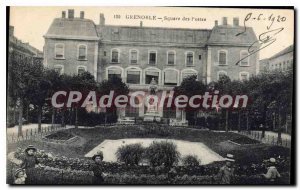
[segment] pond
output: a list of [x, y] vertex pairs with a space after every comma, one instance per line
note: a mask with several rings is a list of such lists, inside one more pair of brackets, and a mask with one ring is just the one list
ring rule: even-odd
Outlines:
[[[140, 144], [144, 147], [148, 147], [153, 141], [166, 141], [175, 143], [177, 145], [177, 149], [180, 153], [181, 154], [181, 158], [187, 155], [196, 155], [201, 161], [201, 165], [204, 165], [209, 164], [215, 161], [223, 161], [224, 159], [223, 157], [218, 154], [202, 143], [200, 142], [193, 142], [180, 140], [168, 139], [146, 138], [126, 138], [128, 139], [109, 140], [105, 140], [85, 155], [85, 157], [91, 157], [96, 153], [99, 151], [102, 151], [104, 155], [104, 161], [111, 162], [117, 162], [117, 159], [115, 155], [117, 149], [123, 145], [133, 144], [136, 143], [142, 143]], [[179, 161], [179, 165], [181, 164]]]

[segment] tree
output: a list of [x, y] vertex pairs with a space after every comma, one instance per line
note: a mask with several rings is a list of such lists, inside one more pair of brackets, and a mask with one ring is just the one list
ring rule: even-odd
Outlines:
[[[225, 75], [221, 75], [219, 79], [215, 84], [215, 90], [219, 90], [219, 94], [220, 96], [224, 95], [228, 94], [227, 95], [231, 93], [231, 81], [229, 77]], [[230, 108], [228, 108], [226, 109], [225, 110], [225, 131], [228, 132], [228, 128], [229, 114], [229, 110], [227, 110]], [[221, 109], [223, 113], [224, 112], [223, 109]]]
[[9, 74], [8, 81], [8, 89], [10, 102], [14, 101], [16, 106], [19, 110], [18, 127], [18, 136], [23, 136], [22, 130], [23, 120], [23, 112], [24, 102], [29, 101], [30, 99], [30, 94], [31, 88], [33, 85], [37, 80], [37, 76], [39, 71], [40, 71], [41, 65], [37, 64], [33, 64], [30, 60], [31, 59], [23, 58], [16, 58], [19, 56], [15, 56], [13, 51], [9, 57], [8, 66], [8, 76]]
[[[82, 73], [77, 75], [73, 75], [71, 79], [71, 90], [73, 91], [77, 91], [81, 92], [83, 96], [82, 100], [84, 100], [87, 95], [88, 95], [90, 91], [94, 91], [97, 89], [97, 85], [93, 75], [92, 75], [88, 72], [84, 72]], [[71, 106], [75, 108], [75, 128], [78, 128], [78, 106], [80, 106], [82, 102], [81, 100], [79, 103], [75, 103]]]
[[[97, 90], [101, 96], [110, 94], [110, 91], [114, 91], [114, 95], [113, 99], [119, 95], [125, 95], [127, 96], [129, 92], [129, 89], [127, 85], [123, 82], [121, 78], [116, 76], [112, 76], [107, 80], [102, 81], [99, 85]], [[105, 124], [107, 120], [107, 113], [109, 113], [115, 115], [116, 115], [116, 106], [112, 104], [112, 106], [108, 108], [106, 108], [105, 117]]]
[[[206, 90], [206, 85], [205, 85], [200, 81], [197, 80], [197, 76], [195, 74], [184, 79], [180, 85], [181, 86], [178, 86], [174, 87], [174, 93], [175, 97], [181, 95], [185, 95], [189, 98], [190, 98], [195, 95], [197, 95], [204, 94]], [[187, 108], [186, 106], [185, 110], [191, 113], [193, 113], [194, 125], [196, 125], [197, 119], [197, 112], [203, 108], [200, 106], [198, 108], [194, 108], [189, 105], [191, 104], [187, 104]], [[196, 101], [195, 104], [197, 104]]]

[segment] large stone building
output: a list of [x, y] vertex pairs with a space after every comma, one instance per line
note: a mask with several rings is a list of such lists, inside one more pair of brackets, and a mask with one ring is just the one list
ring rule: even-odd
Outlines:
[[[145, 27], [142, 22], [137, 26], [118, 26], [105, 24], [105, 17], [101, 13], [99, 23], [95, 24], [92, 20], [84, 18], [84, 12], [80, 11], [80, 17], [75, 17], [74, 10], [68, 10], [68, 16], [64, 10], [61, 18], [55, 18], [50, 26], [48, 31], [44, 36], [45, 40], [44, 53], [44, 65], [55, 69], [62, 73], [75, 74], [85, 71], [92, 73], [99, 82], [108, 78], [114, 75], [121, 77], [124, 82], [128, 84], [131, 90], [147, 90], [153, 77], [158, 84], [158, 90], [171, 90], [174, 86], [179, 85], [184, 78], [190, 75], [196, 75], [198, 79], [206, 83], [218, 80], [219, 76], [223, 75], [227, 75], [234, 80], [244, 80], [258, 73], [259, 53], [248, 55], [248, 48], [257, 38], [252, 28], [240, 26], [238, 18], [233, 18], [233, 25], [228, 25], [228, 18], [223, 17], [221, 25], [215, 20], [215, 26], [211, 29], [168, 28], [150, 27]], [[135, 110], [136, 114], [143, 117], [145, 110]], [[175, 114], [177, 118], [184, 117], [183, 115]], [[163, 117], [163, 110], [159, 113]]]
[[268, 72], [278, 70], [285, 72], [286, 71], [293, 69], [293, 59], [294, 45], [291, 45], [277, 53], [271, 57], [266, 59], [260, 60], [260, 72]]
[[41, 64], [43, 63], [43, 52], [32, 46], [28, 43], [25, 43], [23, 42], [14, 35], [14, 26], [9, 26], [9, 44], [8, 42], [9, 48], [8, 46], [9, 54], [9, 59], [11, 60], [13, 59], [19, 61], [26, 61], [34, 63]]

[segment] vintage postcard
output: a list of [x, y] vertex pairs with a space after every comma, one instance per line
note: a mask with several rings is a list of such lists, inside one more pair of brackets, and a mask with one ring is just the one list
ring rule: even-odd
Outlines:
[[295, 184], [294, 173], [295, 157], [294, 86], [295, 67], [294, 50], [294, 7], [275, 8], [172, 7], [25, 7], [7, 7], [9, 15], [7, 26], [7, 132], [6, 136], [7, 148], [7, 184], [70, 184], [131, 184], [147, 185], [154, 184], [211, 184], [249, 185], [280, 184], [284, 185]]

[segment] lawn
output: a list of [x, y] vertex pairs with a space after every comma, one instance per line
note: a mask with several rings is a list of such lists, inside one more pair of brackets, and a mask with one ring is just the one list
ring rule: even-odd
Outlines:
[[[25, 141], [20, 143], [8, 144], [8, 152], [14, 151], [18, 147], [24, 148], [29, 144], [33, 144], [38, 148], [62, 156], [66, 156], [72, 158], [84, 158], [85, 153], [86, 154], [105, 140], [108, 139], [112, 140], [132, 138], [157, 138], [181, 140], [193, 142], [200, 142], [202, 143], [220, 155], [224, 157], [227, 153], [231, 153], [235, 155], [237, 160], [242, 162], [249, 160], [257, 161], [258, 162], [262, 160], [275, 155], [275, 154], [280, 155], [289, 156], [290, 150], [286, 148], [271, 146], [259, 143], [244, 146], [242, 145], [238, 145], [228, 142], [228, 140], [234, 140], [239, 139], [239, 142], [243, 141], [246, 142], [251, 141], [248, 138], [236, 133], [228, 132], [216, 132], [204, 130], [177, 127], [157, 126], [114, 126], [108, 127], [102, 127], [86, 129], [68, 129], [64, 131], [66, 136], [78, 136], [79, 140], [71, 144], [58, 144], [49, 142], [31, 141]], [[59, 138], [65, 138], [58, 134]]]

